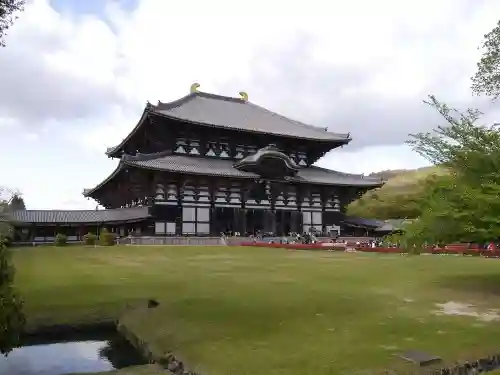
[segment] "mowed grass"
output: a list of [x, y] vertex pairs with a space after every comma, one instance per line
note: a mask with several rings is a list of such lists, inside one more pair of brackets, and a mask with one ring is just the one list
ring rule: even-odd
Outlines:
[[159, 308], [126, 316], [126, 324], [150, 344], [157, 353], [172, 352], [185, 361], [189, 369], [212, 375], [241, 374], [339, 374], [387, 368], [409, 368], [393, 355], [401, 350], [418, 349], [441, 356], [448, 361], [473, 358], [481, 355], [499, 352], [500, 321], [484, 321], [474, 316], [438, 315], [436, 304], [452, 301], [472, 304], [479, 315], [491, 309], [500, 309], [500, 260], [450, 256], [406, 256], [234, 247], [129, 247], [103, 248], [84, 247], [19, 249], [13, 252], [17, 269], [17, 283], [26, 301], [26, 311], [31, 326], [83, 322], [118, 316], [125, 303], [153, 297], [161, 301]]

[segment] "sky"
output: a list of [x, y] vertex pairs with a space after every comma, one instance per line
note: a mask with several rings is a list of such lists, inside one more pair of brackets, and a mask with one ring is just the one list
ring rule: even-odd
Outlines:
[[186, 95], [192, 83], [199, 82], [201, 91], [237, 97], [239, 91], [247, 91], [250, 101], [289, 117], [338, 132], [350, 132], [353, 140], [349, 145], [328, 153], [317, 165], [341, 171], [366, 174], [387, 169], [415, 168], [427, 165], [426, 161], [403, 144], [410, 133], [430, 130], [443, 123], [435, 111], [422, 102], [430, 93], [456, 108], [480, 107], [490, 118], [497, 119], [494, 105], [486, 98], [472, 97], [470, 79], [480, 55], [478, 48], [485, 33], [494, 28], [500, 13], [500, 1], [494, 0], [350, 0], [266, 1], [238, 2], [226, 0], [186, 0], [179, 2], [160, 0], [31, 0], [9, 33], [6, 47], [0, 50], [0, 185], [22, 192], [28, 209], [94, 209], [97, 203], [82, 196], [83, 189], [94, 187], [114, 170], [119, 161], [105, 157], [106, 148], [117, 144], [135, 127], [146, 102], [171, 101]]

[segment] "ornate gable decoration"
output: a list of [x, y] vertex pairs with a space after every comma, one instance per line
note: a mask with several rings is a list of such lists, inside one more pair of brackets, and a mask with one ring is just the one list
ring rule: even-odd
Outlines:
[[290, 157], [283, 153], [273, 145], [269, 145], [257, 151], [253, 154], [248, 156], [234, 164], [234, 167], [239, 170], [258, 174], [264, 177], [282, 178], [286, 176], [292, 176], [296, 174], [300, 168]]

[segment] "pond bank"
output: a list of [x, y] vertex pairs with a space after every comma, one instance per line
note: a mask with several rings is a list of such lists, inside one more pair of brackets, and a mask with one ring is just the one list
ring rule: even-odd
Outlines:
[[86, 374], [106, 372], [113, 370], [125, 369], [131, 366], [144, 365], [148, 363], [133, 346], [118, 333], [114, 324], [110, 322], [102, 323], [92, 325], [88, 324], [82, 325], [59, 325], [52, 327], [44, 326], [26, 333], [22, 339], [22, 346], [13, 350], [7, 358], [0, 358], [0, 374], [29, 375], [63, 375], [71, 373], [79, 373]]
[[128, 342], [133, 346], [151, 363], [156, 363], [160, 365], [169, 372], [176, 374], [189, 375], [201, 375], [199, 372], [193, 371], [179, 358], [170, 351], [161, 350], [160, 348], [154, 347], [146, 341], [142, 331], [140, 329], [140, 325], [134, 324], [138, 321], [146, 320], [150, 318], [150, 313], [160, 304], [156, 301], [150, 299], [147, 306], [138, 306], [129, 309], [122, 314], [117, 324], [117, 329]]
[[22, 342], [23, 346], [27, 346], [36, 345], [42, 343], [54, 343], [64, 341], [83, 341], [92, 340], [98, 338], [106, 338], [113, 334], [116, 334], [116, 322], [111, 320], [110, 320], [93, 323], [59, 324], [50, 326], [30, 326], [22, 336]]

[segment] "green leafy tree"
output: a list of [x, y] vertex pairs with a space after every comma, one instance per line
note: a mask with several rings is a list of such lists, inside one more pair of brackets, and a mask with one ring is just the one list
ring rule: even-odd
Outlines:
[[446, 121], [447, 125], [439, 126], [432, 132], [413, 134], [408, 142], [418, 153], [434, 164], [438, 164], [447, 170], [449, 174], [433, 177], [426, 182], [421, 203], [421, 214], [418, 220], [406, 227], [405, 234], [401, 236], [400, 241], [407, 245], [411, 244], [463, 242], [480, 242], [489, 241], [500, 237], [500, 201], [498, 197], [500, 193], [500, 133], [495, 126], [478, 125], [477, 121], [481, 113], [475, 110], [457, 111], [440, 102], [431, 95], [430, 100], [426, 103], [436, 109]]
[[10, 200], [9, 207], [10, 205], [10, 210], [14, 211], [17, 210], [26, 210], [26, 206], [24, 200], [20, 194], [15, 192]]
[[494, 29], [484, 35], [484, 39], [480, 47], [481, 47], [483, 53], [480, 60], [477, 65], [477, 70], [475, 74], [472, 78], [472, 89], [475, 94], [485, 94], [492, 97], [495, 101], [500, 95], [500, 20]]
[[15, 16], [16, 13], [23, 10], [25, 4], [25, 0], [0, 0], [0, 46], [5, 46], [5, 38], [7, 30], [11, 27], [16, 17]]
[[14, 281], [15, 269], [11, 262], [10, 253], [6, 245], [6, 241], [12, 234], [11, 228], [8, 222], [8, 216], [10, 199], [6, 199], [5, 195], [6, 189], [0, 189], [0, 207], [0, 325], [1, 329], [0, 334], [0, 353], [7, 355], [13, 348], [19, 345], [20, 341], [20, 335], [23, 330], [25, 323], [25, 318], [22, 311], [23, 302], [20, 296], [14, 288]]

